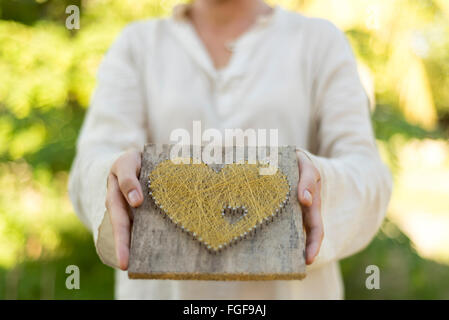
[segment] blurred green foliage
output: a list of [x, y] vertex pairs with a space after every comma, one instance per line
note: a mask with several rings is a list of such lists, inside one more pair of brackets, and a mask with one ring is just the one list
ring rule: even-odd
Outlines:
[[[374, 241], [362, 252], [341, 261], [341, 268], [344, 276], [345, 290], [345, 298], [350, 299], [449, 299], [449, 266], [432, 261], [424, 259], [417, 254], [409, 238], [405, 235], [390, 221], [386, 220]], [[380, 290], [366, 290], [365, 281], [369, 274], [365, 273], [365, 268], [370, 265], [375, 265], [379, 267], [380, 273]]]
[[[0, 298], [42, 299], [89, 298], [108, 299], [113, 297], [113, 270], [101, 264], [96, 255], [90, 235], [74, 215], [66, 193], [67, 174], [74, 156], [76, 139], [95, 83], [96, 70], [104, 53], [123, 26], [133, 20], [168, 15], [176, 0], [157, 0], [0, 0], [0, 283]], [[377, 106], [373, 114], [373, 122], [377, 138], [385, 148], [387, 161], [394, 170], [398, 170], [394, 137], [400, 136], [404, 139], [448, 139], [449, 129], [449, 7], [444, 0], [408, 0], [386, 1], [370, 1], [379, 5], [382, 19], [389, 19], [368, 25], [357, 17], [345, 16], [343, 26], [359, 60], [369, 68], [375, 81]], [[410, 240], [388, 220], [374, 242], [365, 251], [342, 261], [347, 298], [449, 298], [449, 267], [421, 258], [415, 251]], [[291, 9], [327, 16], [330, 1], [307, 0], [274, 1]], [[377, 264], [382, 269], [381, 291], [370, 291], [365, 288], [365, 267], [370, 264]], [[70, 264], [79, 265], [81, 272], [81, 290], [70, 291], [65, 288], [65, 267]], [[70, 31], [65, 28], [66, 5], [79, 5], [81, 9], [81, 29]], [[366, 1], [344, 1], [365, 9]], [[412, 39], [410, 43], [404, 43], [403, 39]]]

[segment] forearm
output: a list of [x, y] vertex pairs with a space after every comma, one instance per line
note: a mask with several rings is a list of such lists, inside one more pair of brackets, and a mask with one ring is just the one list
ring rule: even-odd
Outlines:
[[381, 224], [387, 208], [392, 188], [392, 180], [389, 171], [381, 161], [375, 149], [370, 152], [356, 152], [335, 158], [322, 157], [308, 154], [320, 173], [322, 181], [321, 198], [324, 229], [324, 237], [320, 253], [311, 268], [315, 268], [332, 261], [336, 261], [355, 253], [365, 247], [373, 238]]

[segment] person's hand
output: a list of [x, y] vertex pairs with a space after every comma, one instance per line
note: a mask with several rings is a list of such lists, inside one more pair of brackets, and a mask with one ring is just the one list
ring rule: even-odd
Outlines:
[[115, 247], [118, 264], [120, 269], [127, 270], [128, 266], [131, 228], [133, 218], [131, 213], [130, 206], [137, 207], [141, 205], [143, 201], [143, 193], [138, 178], [141, 166], [141, 152], [132, 150], [121, 155], [112, 165], [107, 184], [106, 207], [108, 211], [112, 226]]
[[321, 180], [320, 173], [306, 154], [299, 150], [297, 151], [299, 170], [298, 197], [302, 210], [303, 222], [306, 233], [306, 264], [311, 265], [319, 252], [324, 235], [324, 231], [321, 214]]
[[[106, 200], [106, 205], [111, 221], [113, 231], [116, 255], [120, 269], [125, 270], [128, 268], [129, 249], [130, 239], [130, 230], [133, 218], [129, 206], [136, 207], [140, 206], [143, 201], [143, 193], [138, 178], [141, 166], [141, 161], [140, 152], [136, 151], [128, 151], [119, 157], [112, 166], [111, 171], [108, 177], [108, 184]], [[321, 181], [319, 173], [311, 161], [304, 153], [297, 151], [300, 176], [300, 180], [298, 186], [298, 198], [302, 207], [303, 219], [306, 232], [306, 263], [311, 265], [319, 251], [324, 234], [321, 216], [321, 201], [320, 197]]]

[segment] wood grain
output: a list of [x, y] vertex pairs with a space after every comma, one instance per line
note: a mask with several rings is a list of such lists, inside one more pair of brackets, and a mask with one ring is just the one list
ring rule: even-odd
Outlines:
[[140, 175], [140, 182], [145, 195], [143, 204], [138, 208], [134, 210], [134, 221], [132, 230], [130, 256], [128, 275], [130, 279], [226, 280], [277, 280], [300, 279], [305, 278], [305, 245], [301, 212], [297, 197], [298, 168], [295, 147], [291, 146], [279, 147], [279, 167], [288, 178], [291, 189], [290, 200], [282, 213], [271, 222], [260, 229], [255, 234], [216, 254], [210, 252], [189, 235], [180, 231], [169, 219], [163, 217], [148, 194], [148, 175], [160, 162], [169, 158], [171, 145], [158, 145], [150, 144], [145, 146], [142, 156], [142, 167]]

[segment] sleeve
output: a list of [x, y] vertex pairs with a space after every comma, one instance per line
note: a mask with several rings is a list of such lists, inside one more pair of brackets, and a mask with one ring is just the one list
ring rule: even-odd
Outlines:
[[313, 83], [312, 96], [315, 114], [316, 134], [316, 155], [304, 150], [320, 172], [322, 181], [321, 197], [322, 201], [322, 216], [324, 227], [324, 237], [320, 253], [310, 268], [316, 268], [324, 264], [341, 259], [353, 254], [367, 246], [375, 235], [381, 224], [387, 208], [392, 188], [392, 180], [389, 170], [382, 162], [376, 146], [370, 118], [369, 103], [358, 74], [356, 62], [349, 44], [343, 32], [330, 24], [329, 40], [321, 42], [321, 47], [315, 63], [315, 74]]
[[[103, 262], [112, 266], [116, 266], [110, 222], [105, 207], [107, 177], [114, 161], [124, 152], [132, 148], [142, 150], [146, 137], [145, 122], [145, 109], [142, 94], [141, 83], [136, 65], [136, 56], [133, 50], [132, 40], [135, 35], [133, 27], [129, 24], [121, 33], [106, 54], [98, 69], [97, 78], [97, 84], [78, 139], [76, 156], [73, 162], [69, 178], [69, 194], [76, 213], [84, 224], [92, 231], [97, 252]], [[99, 231], [100, 225], [104, 225]]]

